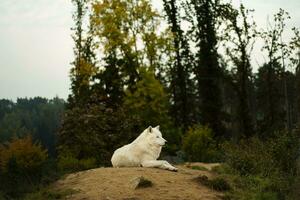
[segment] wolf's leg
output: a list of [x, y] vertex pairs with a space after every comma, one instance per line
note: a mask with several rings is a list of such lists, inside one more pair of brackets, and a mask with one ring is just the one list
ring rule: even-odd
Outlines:
[[144, 167], [151, 168], [159, 168], [168, 170], [173, 171], [177, 171], [177, 168], [174, 167], [166, 161], [162, 160], [148, 160], [150, 161], [146, 161], [142, 162], [142, 166]]

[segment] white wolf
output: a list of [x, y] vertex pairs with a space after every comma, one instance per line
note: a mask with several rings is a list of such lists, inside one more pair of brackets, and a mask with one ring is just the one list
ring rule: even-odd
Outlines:
[[142, 132], [133, 142], [122, 147], [116, 150], [115, 151], [111, 159], [113, 167], [152, 167], [165, 169], [173, 171], [177, 171], [177, 169], [166, 161], [162, 160], [157, 160], [160, 154], [163, 145], [165, 144], [166, 140], [163, 138], [158, 126], [154, 128], [150, 126]]

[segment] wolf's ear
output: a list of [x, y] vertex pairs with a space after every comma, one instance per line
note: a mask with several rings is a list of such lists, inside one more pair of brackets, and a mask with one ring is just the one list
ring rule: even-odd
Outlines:
[[160, 125], [159, 125], [155, 127], [158, 131], [160, 129]]
[[151, 133], [153, 128], [151, 127], [153, 126], [149, 126], [148, 128], [148, 132]]

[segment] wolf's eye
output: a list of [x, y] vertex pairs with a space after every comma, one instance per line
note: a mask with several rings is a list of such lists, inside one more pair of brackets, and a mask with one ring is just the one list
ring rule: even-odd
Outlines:
[[156, 136], [156, 138], [159, 138], [159, 136]]

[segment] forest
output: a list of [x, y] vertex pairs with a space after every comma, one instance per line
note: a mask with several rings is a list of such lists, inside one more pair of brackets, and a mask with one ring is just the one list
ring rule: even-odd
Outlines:
[[[238, 8], [224, 0], [162, 0], [163, 10], [154, 9], [151, 0], [73, 0], [73, 23], [74, 58], [70, 67], [70, 93], [67, 101], [56, 97], [49, 99], [40, 97], [30, 98], [18, 98], [16, 102], [4, 99], [0, 100], [0, 199], [31, 199], [29, 193], [40, 192], [51, 183], [67, 173], [104, 166], [111, 167], [110, 159], [114, 150], [132, 141], [147, 127], [160, 125], [162, 133], [168, 142], [161, 156], [176, 164], [182, 162], [216, 162], [225, 163], [218, 171], [222, 177], [227, 177], [233, 189], [226, 194], [226, 199], [282, 200], [299, 198], [300, 176], [300, 31], [298, 26], [288, 30], [286, 24], [291, 17], [288, 12], [279, 8], [277, 13], [272, 13], [265, 29], [259, 29], [253, 19], [254, 10], [247, 8], [242, 4]], [[260, 41], [261, 45], [260, 51], [264, 56], [264, 63], [258, 65], [255, 61], [254, 49]], [[43, 192], [41, 199], [59, 199], [54, 195]], [[292, 33], [290, 40], [282, 40], [287, 31]]]

